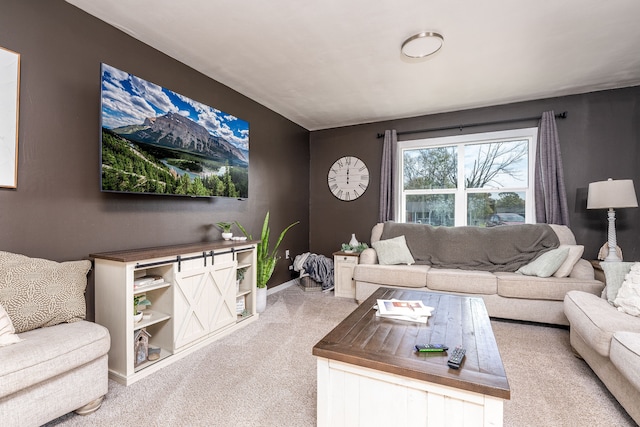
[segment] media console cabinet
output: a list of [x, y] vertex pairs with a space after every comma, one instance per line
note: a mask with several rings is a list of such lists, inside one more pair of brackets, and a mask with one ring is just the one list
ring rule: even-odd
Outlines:
[[[198, 243], [90, 254], [95, 266], [95, 322], [108, 328], [111, 336], [111, 347], [109, 353], [109, 377], [116, 381], [128, 386], [210, 343], [256, 320], [259, 316], [256, 310], [256, 248], [258, 241], [216, 241]], [[135, 337], [141, 334], [143, 329], [150, 348], [160, 351], [159, 358], [135, 364]], [[134, 319], [134, 297], [136, 296], [145, 296], [152, 304], [143, 311], [145, 318], [136, 323]], [[135, 286], [141, 277], [155, 277], [151, 284]], [[236, 273], [239, 268], [245, 271], [244, 278], [237, 288]], [[244, 308], [243, 313], [237, 313], [238, 305]]]

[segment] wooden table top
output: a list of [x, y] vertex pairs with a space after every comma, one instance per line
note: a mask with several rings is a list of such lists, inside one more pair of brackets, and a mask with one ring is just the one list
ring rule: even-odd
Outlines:
[[[481, 298], [417, 291], [397, 290], [381, 287], [328, 334], [314, 346], [312, 355], [389, 373], [504, 399], [510, 399], [510, 390], [506, 375], [484, 303]], [[378, 299], [421, 300], [426, 306], [435, 307], [426, 324], [377, 317], [373, 307]], [[450, 369], [447, 364], [448, 355], [458, 344], [466, 348], [466, 355], [459, 370]], [[415, 344], [444, 344], [450, 348], [446, 353], [415, 353]]]
[[235, 241], [237, 240], [218, 240], [216, 241], [181, 244], [157, 247], [132, 249], [90, 254], [89, 257], [93, 259], [102, 259], [126, 263], [131, 262], [164, 257], [175, 256], [181, 254], [193, 253], [222, 250], [240, 247], [250, 245], [256, 245], [260, 242], [256, 240]]

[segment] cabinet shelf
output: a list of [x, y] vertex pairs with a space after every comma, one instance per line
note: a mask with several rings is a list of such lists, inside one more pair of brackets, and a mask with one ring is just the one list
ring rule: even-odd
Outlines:
[[238, 323], [251, 319], [251, 318], [257, 316], [254, 314], [249, 314], [251, 315], [243, 316], [239, 315], [238, 314], [236, 323]]
[[144, 286], [134, 288], [133, 294], [136, 295], [148, 292], [153, 290], [165, 288], [171, 286], [171, 283], [167, 282], [157, 284]]
[[163, 348], [161, 348], [160, 355], [158, 359], [152, 361], [148, 360], [135, 367], [135, 372], [137, 372], [141, 370], [151, 366], [160, 361], [172, 355], [173, 354], [169, 351]]
[[240, 291], [236, 293], [236, 298], [243, 296], [248, 295], [253, 291], [249, 290], [240, 290]]
[[143, 319], [139, 322], [134, 324], [133, 330], [135, 331], [161, 322], [170, 319], [171, 315], [161, 312], [149, 309], [144, 310], [144, 314], [151, 314], [151, 319]]

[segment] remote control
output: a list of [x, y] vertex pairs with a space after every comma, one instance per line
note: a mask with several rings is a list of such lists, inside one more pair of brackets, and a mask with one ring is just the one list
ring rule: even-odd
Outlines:
[[447, 362], [448, 366], [453, 369], [459, 369], [462, 361], [465, 355], [466, 351], [467, 350], [460, 346], [457, 346], [453, 351]]
[[420, 345], [415, 345], [415, 347], [416, 351], [421, 352], [442, 352], [448, 350], [448, 347], [442, 344], [426, 344], [422, 345], [418, 344]]

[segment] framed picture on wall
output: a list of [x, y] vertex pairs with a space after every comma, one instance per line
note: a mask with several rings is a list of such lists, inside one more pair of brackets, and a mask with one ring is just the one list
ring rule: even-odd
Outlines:
[[19, 91], [19, 73], [20, 55], [4, 48], [0, 47], [0, 187], [11, 188], [17, 188], [18, 133]]

